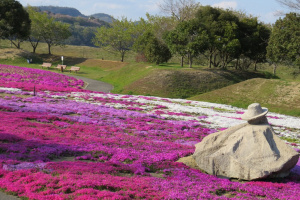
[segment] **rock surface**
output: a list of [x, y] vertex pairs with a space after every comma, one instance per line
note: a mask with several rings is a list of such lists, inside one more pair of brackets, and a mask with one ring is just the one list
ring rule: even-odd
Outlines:
[[253, 125], [245, 123], [230, 128], [226, 130], [209, 135], [203, 139], [203, 141], [195, 145], [196, 149], [193, 156], [199, 168], [210, 174], [245, 180], [255, 180], [265, 178], [269, 178], [284, 177], [289, 175], [289, 171], [295, 166], [299, 158], [299, 154], [296, 151], [275, 135], [273, 128], [268, 124]]

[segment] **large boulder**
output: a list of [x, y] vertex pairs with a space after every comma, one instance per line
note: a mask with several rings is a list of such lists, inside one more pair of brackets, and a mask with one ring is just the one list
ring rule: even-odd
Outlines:
[[209, 135], [203, 139], [200, 143], [196, 144], [196, 149], [193, 156], [199, 168], [210, 174], [245, 180], [254, 180], [266, 178], [284, 177], [289, 175], [289, 171], [295, 166], [299, 158], [299, 155], [296, 151], [275, 135], [273, 128], [268, 124], [252, 125], [248, 123], [244, 123], [230, 128], [226, 130]]

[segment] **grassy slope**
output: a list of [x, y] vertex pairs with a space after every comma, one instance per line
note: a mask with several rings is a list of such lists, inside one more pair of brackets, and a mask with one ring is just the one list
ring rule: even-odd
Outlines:
[[132, 83], [124, 87], [125, 90], [130, 91], [137, 94], [150, 95], [175, 98], [185, 98], [193, 96], [196, 94], [201, 94], [246, 80], [250, 78], [254, 78], [259, 77], [266, 78], [267, 76], [262, 73], [248, 72], [232, 70], [207, 69], [193, 68], [194, 69], [185, 68], [169, 69], [165, 67], [161, 67], [160, 69], [153, 70], [151, 73]]
[[270, 111], [289, 115], [300, 116], [300, 83], [296, 82], [292, 82], [281, 80], [255, 78], [236, 84], [220, 89], [207, 93], [192, 97], [191, 100], [205, 101], [226, 104], [235, 106], [245, 108], [250, 104], [256, 102], [260, 103], [263, 106], [269, 108]]

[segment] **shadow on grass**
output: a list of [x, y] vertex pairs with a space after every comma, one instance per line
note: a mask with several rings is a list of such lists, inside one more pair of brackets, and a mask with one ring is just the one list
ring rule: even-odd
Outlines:
[[[50, 54], [52, 55], [46, 54], [39, 54], [38, 56], [41, 58], [42, 62], [48, 62], [54, 64], [62, 64], [61, 56], [57, 55]], [[88, 58], [84, 58], [68, 57], [64, 57], [63, 63], [68, 66], [71, 66], [79, 64], [84, 62], [89, 59]]]
[[[246, 71], [236, 70], [218, 69], [201, 69], [204, 71], [208, 71], [218, 75], [224, 78], [233, 82], [234, 83], [238, 83], [249, 79], [256, 78], [275, 79], [280, 79], [279, 77], [268, 72], [262, 72], [256, 71], [258, 72], [252, 71]], [[224, 73], [225, 72], [227, 73]]]

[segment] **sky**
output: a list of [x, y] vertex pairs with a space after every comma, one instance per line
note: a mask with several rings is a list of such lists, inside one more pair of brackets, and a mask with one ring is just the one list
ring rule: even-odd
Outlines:
[[[103, 13], [111, 15], [115, 18], [120, 18], [124, 16], [134, 21], [139, 20], [140, 17], [145, 18], [147, 12], [152, 15], [161, 15], [158, 5], [164, 0], [18, 0], [23, 6], [27, 6], [28, 4], [32, 6], [55, 6], [72, 7], [78, 9], [81, 13], [85, 15], [89, 15], [97, 13]], [[201, 5], [209, 5], [217, 7], [226, 8], [232, 8], [237, 10], [241, 10], [249, 14], [259, 17], [259, 20], [266, 23], [274, 23], [281, 16], [274, 16], [277, 10], [288, 11], [275, 0], [217, 0], [195, 0], [201, 3]]]

